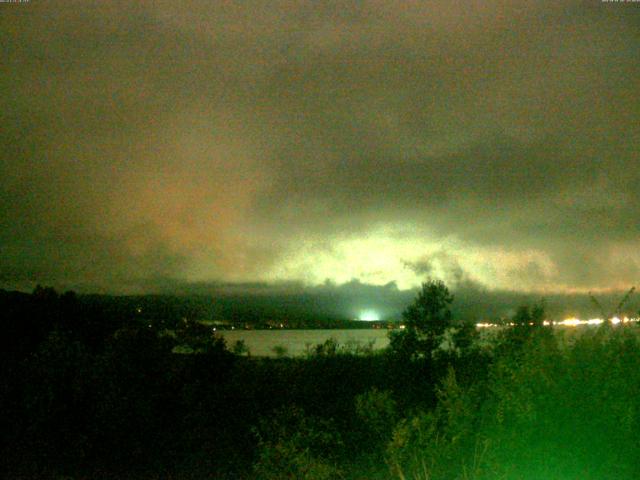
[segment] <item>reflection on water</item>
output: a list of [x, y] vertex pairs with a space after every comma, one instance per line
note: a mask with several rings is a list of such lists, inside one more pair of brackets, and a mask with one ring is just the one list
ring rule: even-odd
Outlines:
[[289, 356], [297, 356], [304, 355], [307, 350], [333, 337], [340, 345], [358, 346], [365, 347], [371, 342], [374, 350], [384, 349], [388, 344], [389, 340], [387, 335], [388, 331], [384, 329], [360, 329], [296, 330], [225, 330], [219, 332], [225, 339], [229, 348], [232, 348], [236, 341], [243, 340], [251, 355], [256, 356], [277, 356], [277, 353], [284, 353]]

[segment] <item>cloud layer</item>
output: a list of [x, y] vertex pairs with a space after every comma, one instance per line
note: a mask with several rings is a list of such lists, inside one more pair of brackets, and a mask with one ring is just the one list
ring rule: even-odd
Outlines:
[[456, 283], [462, 276], [487, 288], [552, 291], [622, 288], [636, 282], [640, 269], [639, 212], [640, 70], [640, 12], [629, 5], [594, 2], [372, 2], [144, 2], [114, 6], [99, 2], [4, 4], [0, 18], [2, 61], [0, 109], [0, 249], [0, 279], [6, 287], [46, 283], [117, 292], [147, 290], [160, 280], [237, 282], [256, 281], [347, 282], [356, 277], [366, 283], [412, 287], [427, 273]]

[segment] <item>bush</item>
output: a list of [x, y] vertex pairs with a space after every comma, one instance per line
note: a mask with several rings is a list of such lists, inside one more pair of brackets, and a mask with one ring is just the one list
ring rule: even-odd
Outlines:
[[389, 391], [378, 391], [376, 388], [357, 396], [355, 400], [355, 407], [357, 416], [362, 420], [366, 428], [374, 440], [372, 443], [377, 444], [384, 444], [389, 440], [398, 417], [397, 404]]
[[261, 480], [297, 479], [316, 480], [329, 480], [341, 478], [341, 472], [337, 465], [335, 459], [343, 444], [341, 439], [331, 422], [314, 417], [306, 416], [303, 410], [295, 407], [276, 411], [273, 416], [262, 420], [255, 432], [258, 438], [258, 459], [254, 466], [255, 478]]
[[460, 387], [456, 379], [455, 371], [451, 368], [438, 389], [438, 405], [432, 412], [420, 412], [400, 422], [394, 431], [392, 440], [388, 447], [388, 456], [391, 469], [399, 478], [432, 479], [440, 479], [469, 478], [469, 475], [477, 475], [480, 468], [479, 449], [481, 442], [475, 431], [477, 415], [477, 399], [473, 393]]

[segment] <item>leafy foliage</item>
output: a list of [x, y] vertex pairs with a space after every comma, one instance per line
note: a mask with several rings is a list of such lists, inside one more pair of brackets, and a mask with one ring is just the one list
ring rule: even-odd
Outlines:
[[452, 314], [450, 308], [453, 297], [444, 283], [439, 280], [430, 280], [422, 285], [413, 303], [406, 308], [402, 315], [404, 320], [405, 330], [390, 333], [390, 348], [392, 352], [406, 359], [414, 359], [424, 357], [429, 358], [434, 350], [439, 344], [446, 329], [452, 326]]
[[373, 443], [384, 444], [389, 440], [392, 431], [398, 419], [398, 407], [390, 391], [383, 391], [373, 388], [373, 389], [355, 397], [355, 407], [356, 415], [364, 422], [370, 435], [375, 439]]
[[606, 328], [581, 332], [577, 339], [567, 343], [561, 333], [550, 335], [548, 330], [534, 330], [516, 350], [501, 350], [490, 367], [486, 380], [479, 380], [469, 388], [462, 388], [451, 371], [438, 388], [438, 404], [434, 410], [413, 415], [399, 422], [389, 447], [390, 458], [398, 478], [427, 478], [432, 479], [471, 478], [475, 479], [570, 478], [598, 479], [602, 478], [633, 479], [640, 475], [640, 465], [634, 452], [640, 447], [640, 401], [636, 392], [640, 391], [640, 343], [637, 331], [627, 328], [614, 329]]
[[254, 467], [255, 478], [261, 480], [301, 479], [310, 480], [329, 480], [341, 478], [342, 474], [335, 461], [336, 453], [343, 445], [340, 435], [329, 421], [307, 416], [301, 408], [293, 407], [276, 411], [271, 417], [263, 419], [256, 430], [258, 440], [258, 460]]
[[[451, 295], [436, 283], [423, 290], [407, 313], [409, 328], [392, 337], [390, 354], [373, 354], [370, 350], [329, 341], [310, 349], [306, 358], [262, 358], [245, 355], [240, 345], [229, 353], [224, 342], [203, 325], [184, 321], [175, 324], [176, 337], [164, 336], [145, 319], [99, 308], [85, 298], [41, 288], [31, 295], [0, 292], [0, 307], [5, 314], [0, 387], [0, 462], [0, 474], [7, 478], [172, 478], [176, 479], [227, 478], [389, 479], [478, 480], [543, 478], [630, 479], [640, 477], [640, 341], [637, 325], [606, 326], [568, 332], [543, 326], [544, 304], [521, 308], [489, 347], [479, 345], [476, 331], [467, 325], [449, 329]], [[427, 356], [435, 342], [454, 345]], [[189, 349], [189, 354], [175, 353], [176, 341]]]
[[416, 331], [421, 337], [437, 337], [443, 334], [446, 328], [451, 327], [452, 315], [450, 308], [453, 301], [453, 297], [444, 283], [440, 280], [430, 280], [422, 285], [414, 302], [406, 308], [403, 314], [403, 318], [408, 329]]
[[472, 391], [466, 390], [458, 384], [454, 370], [451, 368], [438, 389], [438, 405], [433, 411], [427, 412], [422, 411], [399, 422], [393, 433], [393, 438], [388, 447], [389, 462], [392, 470], [399, 478], [445, 479], [456, 478], [463, 478], [471, 472], [475, 475], [480, 468], [477, 456], [477, 449], [479, 441], [475, 434], [475, 425], [478, 402]]

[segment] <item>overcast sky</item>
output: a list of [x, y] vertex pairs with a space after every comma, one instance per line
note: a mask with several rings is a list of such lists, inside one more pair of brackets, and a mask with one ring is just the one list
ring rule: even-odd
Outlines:
[[270, 285], [371, 284], [407, 289], [430, 277], [491, 290], [556, 293], [629, 288], [640, 276], [640, 4], [593, 1], [305, 1], [158, 1], [106, 2], [33, 0], [24, 4], [0, 4], [0, 283], [7, 288], [28, 288], [37, 283], [116, 293], [141, 292], [183, 284], [265, 282]]

